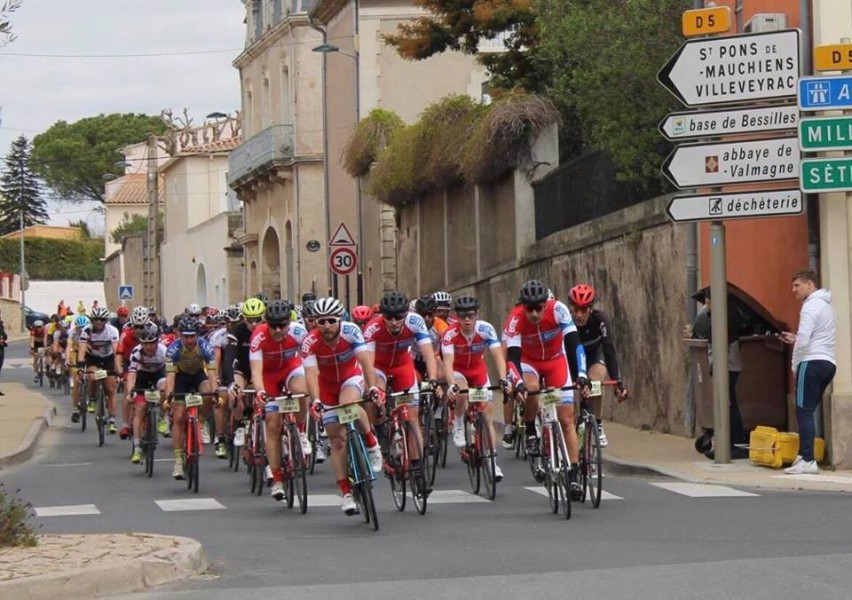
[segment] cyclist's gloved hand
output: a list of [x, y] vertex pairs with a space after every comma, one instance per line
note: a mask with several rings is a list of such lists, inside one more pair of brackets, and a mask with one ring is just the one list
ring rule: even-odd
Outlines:
[[255, 403], [256, 407], [261, 408], [265, 408], [268, 400], [268, 394], [264, 391], [257, 391], [255, 398]]
[[385, 391], [375, 385], [369, 389], [367, 393], [367, 397], [378, 405], [380, 406], [385, 404], [386, 398]]
[[503, 377], [505, 378], [500, 379], [499, 383], [505, 396], [510, 396], [512, 388], [512, 384], [507, 377]]
[[524, 381], [520, 381], [514, 385], [514, 390], [517, 395], [525, 398], [528, 390], [526, 385]]
[[616, 395], [620, 403], [628, 398], [629, 394], [627, 390], [624, 386], [622, 380], [618, 379], [616, 385]]
[[428, 379], [428, 385], [432, 393], [438, 398], [442, 398], [444, 392], [443, 388], [438, 380], [434, 379]]
[[322, 420], [322, 413], [324, 412], [325, 408], [322, 402], [318, 399], [313, 399], [310, 404], [310, 412], [313, 417], [318, 420]]
[[576, 381], [576, 385], [578, 389], [581, 389], [590, 388], [590, 384], [588, 379], [587, 378], [583, 376], [579, 376]]

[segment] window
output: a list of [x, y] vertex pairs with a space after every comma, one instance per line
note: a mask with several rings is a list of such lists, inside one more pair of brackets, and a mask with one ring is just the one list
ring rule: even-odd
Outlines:
[[263, 0], [253, 0], [252, 9], [253, 22], [254, 24], [255, 40], [259, 39], [263, 33], [263, 23], [264, 19], [263, 10]]
[[288, 124], [292, 123], [291, 113], [290, 84], [289, 72], [286, 67], [281, 70], [281, 95], [280, 99], [281, 105], [281, 124]]
[[263, 122], [260, 129], [264, 129], [272, 124], [272, 99], [270, 89], [270, 82], [268, 76], [264, 76], [263, 81], [263, 96], [262, 100], [263, 104]]
[[282, 19], [282, 0], [273, 0], [273, 19], [276, 24]]

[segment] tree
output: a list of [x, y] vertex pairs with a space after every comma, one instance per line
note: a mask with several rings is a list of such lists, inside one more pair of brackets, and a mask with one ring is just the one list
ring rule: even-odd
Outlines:
[[[540, 91], [543, 81], [534, 53], [539, 41], [539, 25], [532, 7], [532, 0], [414, 0], [414, 4], [430, 14], [399, 26], [397, 34], [383, 36], [384, 41], [395, 48], [400, 56], [409, 60], [422, 60], [449, 50], [453, 50], [476, 56], [492, 75], [491, 86], [507, 89], [522, 88], [528, 91]], [[482, 40], [504, 39], [505, 52], [479, 53], [479, 45]]]
[[5, 160], [5, 168], [0, 180], [0, 235], [19, 230], [22, 209], [24, 226], [47, 222], [49, 217], [45, 201], [41, 198], [42, 188], [41, 184], [30, 168], [30, 147], [27, 138], [22, 135], [12, 142], [10, 151]]
[[[110, 237], [113, 243], [119, 244], [127, 236], [147, 232], [147, 226], [148, 220], [147, 215], [135, 214], [131, 216], [128, 212], [125, 212], [119, 225], [110, 233]], [[158, 211], [158, 230], [163, 230], [163, 213]]]
[[80, 229], [80, 234], [82, 239], [89, 239], [93, 238], [89, 224], [85, 220], [81, 219], [80, 220], [71, 222], [68, 223], [69, 227], [76, 227]]
[[167, 124], [159, 117], [130, 113], [122, 114], [117, 113], [85, 118], [73, 123], [59, 121], [33, 139], [33, 169], [58, 196], [71, 201], [94, 200], [102, 203], [105, 199], [104, 174], [111, 173], [118, 176], [124, 173], [123, 167], [116, 166], [124, 157], [117, 151], [122, 147], [145, 140], [149, 133], [162, 134]]
[[16, 37], [12, 30], [12, 26], [8, 15], [20, 8], [23, 0], [8, 0], [1, 5], [0, 6], [0, 48], [13, 41], [17, 38]]

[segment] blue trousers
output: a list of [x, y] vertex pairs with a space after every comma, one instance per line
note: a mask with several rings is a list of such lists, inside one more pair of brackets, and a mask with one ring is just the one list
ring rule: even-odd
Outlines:
[[802, 361], [797, 368], [796, 389], [796, 412], [799, 429], [799, 436], [800, 444], [799, 453], [806, 462], [814, 461], [814, 449], [815, 427], [814, 413], [821, 401], [825, 390], [834, 377], [837, 367], [829, 361], [822, 360]]

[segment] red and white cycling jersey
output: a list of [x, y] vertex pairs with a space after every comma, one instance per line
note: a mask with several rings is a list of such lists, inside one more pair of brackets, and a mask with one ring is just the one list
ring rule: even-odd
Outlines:
[[460, 324], [452, 325], [443, 336], [441, 349], [444, 356], [454, 355], [453, 370], [464, 376], [471, 385], [479, 386], [484, 385], [487, 380], [487, 366], [483, 358], [486, 350], [501, 346], [494, 326], [484, 320], [477, 320], [472, 334], [469, 338], [461, 330]]
[[428, 344], [431, 346], [431, 339], [424, 320], [421, 316], [413, 312], [408, 312], [405, 317], [400, 334], [394, 335], [389, 332], [384, 316], [380, 315], [373, 318], [366, 326], [364, 332], [364, 338], [368, 349], [375, 353], [374, 365], [377, 369], [386, 370], [392, 370], [404, 366], [413, 366], [412, 348], [416, 345]]
[[511, 312], [504, 331], [508, 348], [520, 346], [522, 354], [522, 361], [531, 363], [551, 360], [565, 353], [563, 343], [565, 335], [577, 331], [569, 310], [565, 304], [559, 301], [552, 300], [546, 302], [542, 317], [538, 324], [534, 324], [528, 319], [522, 306], [515, 307]]
[[267, 323], [262, 323], [253, 330], [250, 340], [249, 361], [262, 361], [264, 373], [271, 372], [288, 371], [302, 365], [301, 346], [308, 334], [307, 330], [301, 325], [297, 323], [290, 323], [287, 333], [280, 341], [276, 341], [272, 336]]
[[352, 322], [342, 321], [339, 338], [333, 346], [325, 342], [319, 329], [314, 329], [305, 337], [301, 347], [303, 363], [305, 367], [317, 367], [319, 371], [319, 379], [321, 390], [324, 385], [336, 386], [355, 376], [360, 376], [362, 372], [356, 355], [367, 350], [363, 335], [359, 327]]

